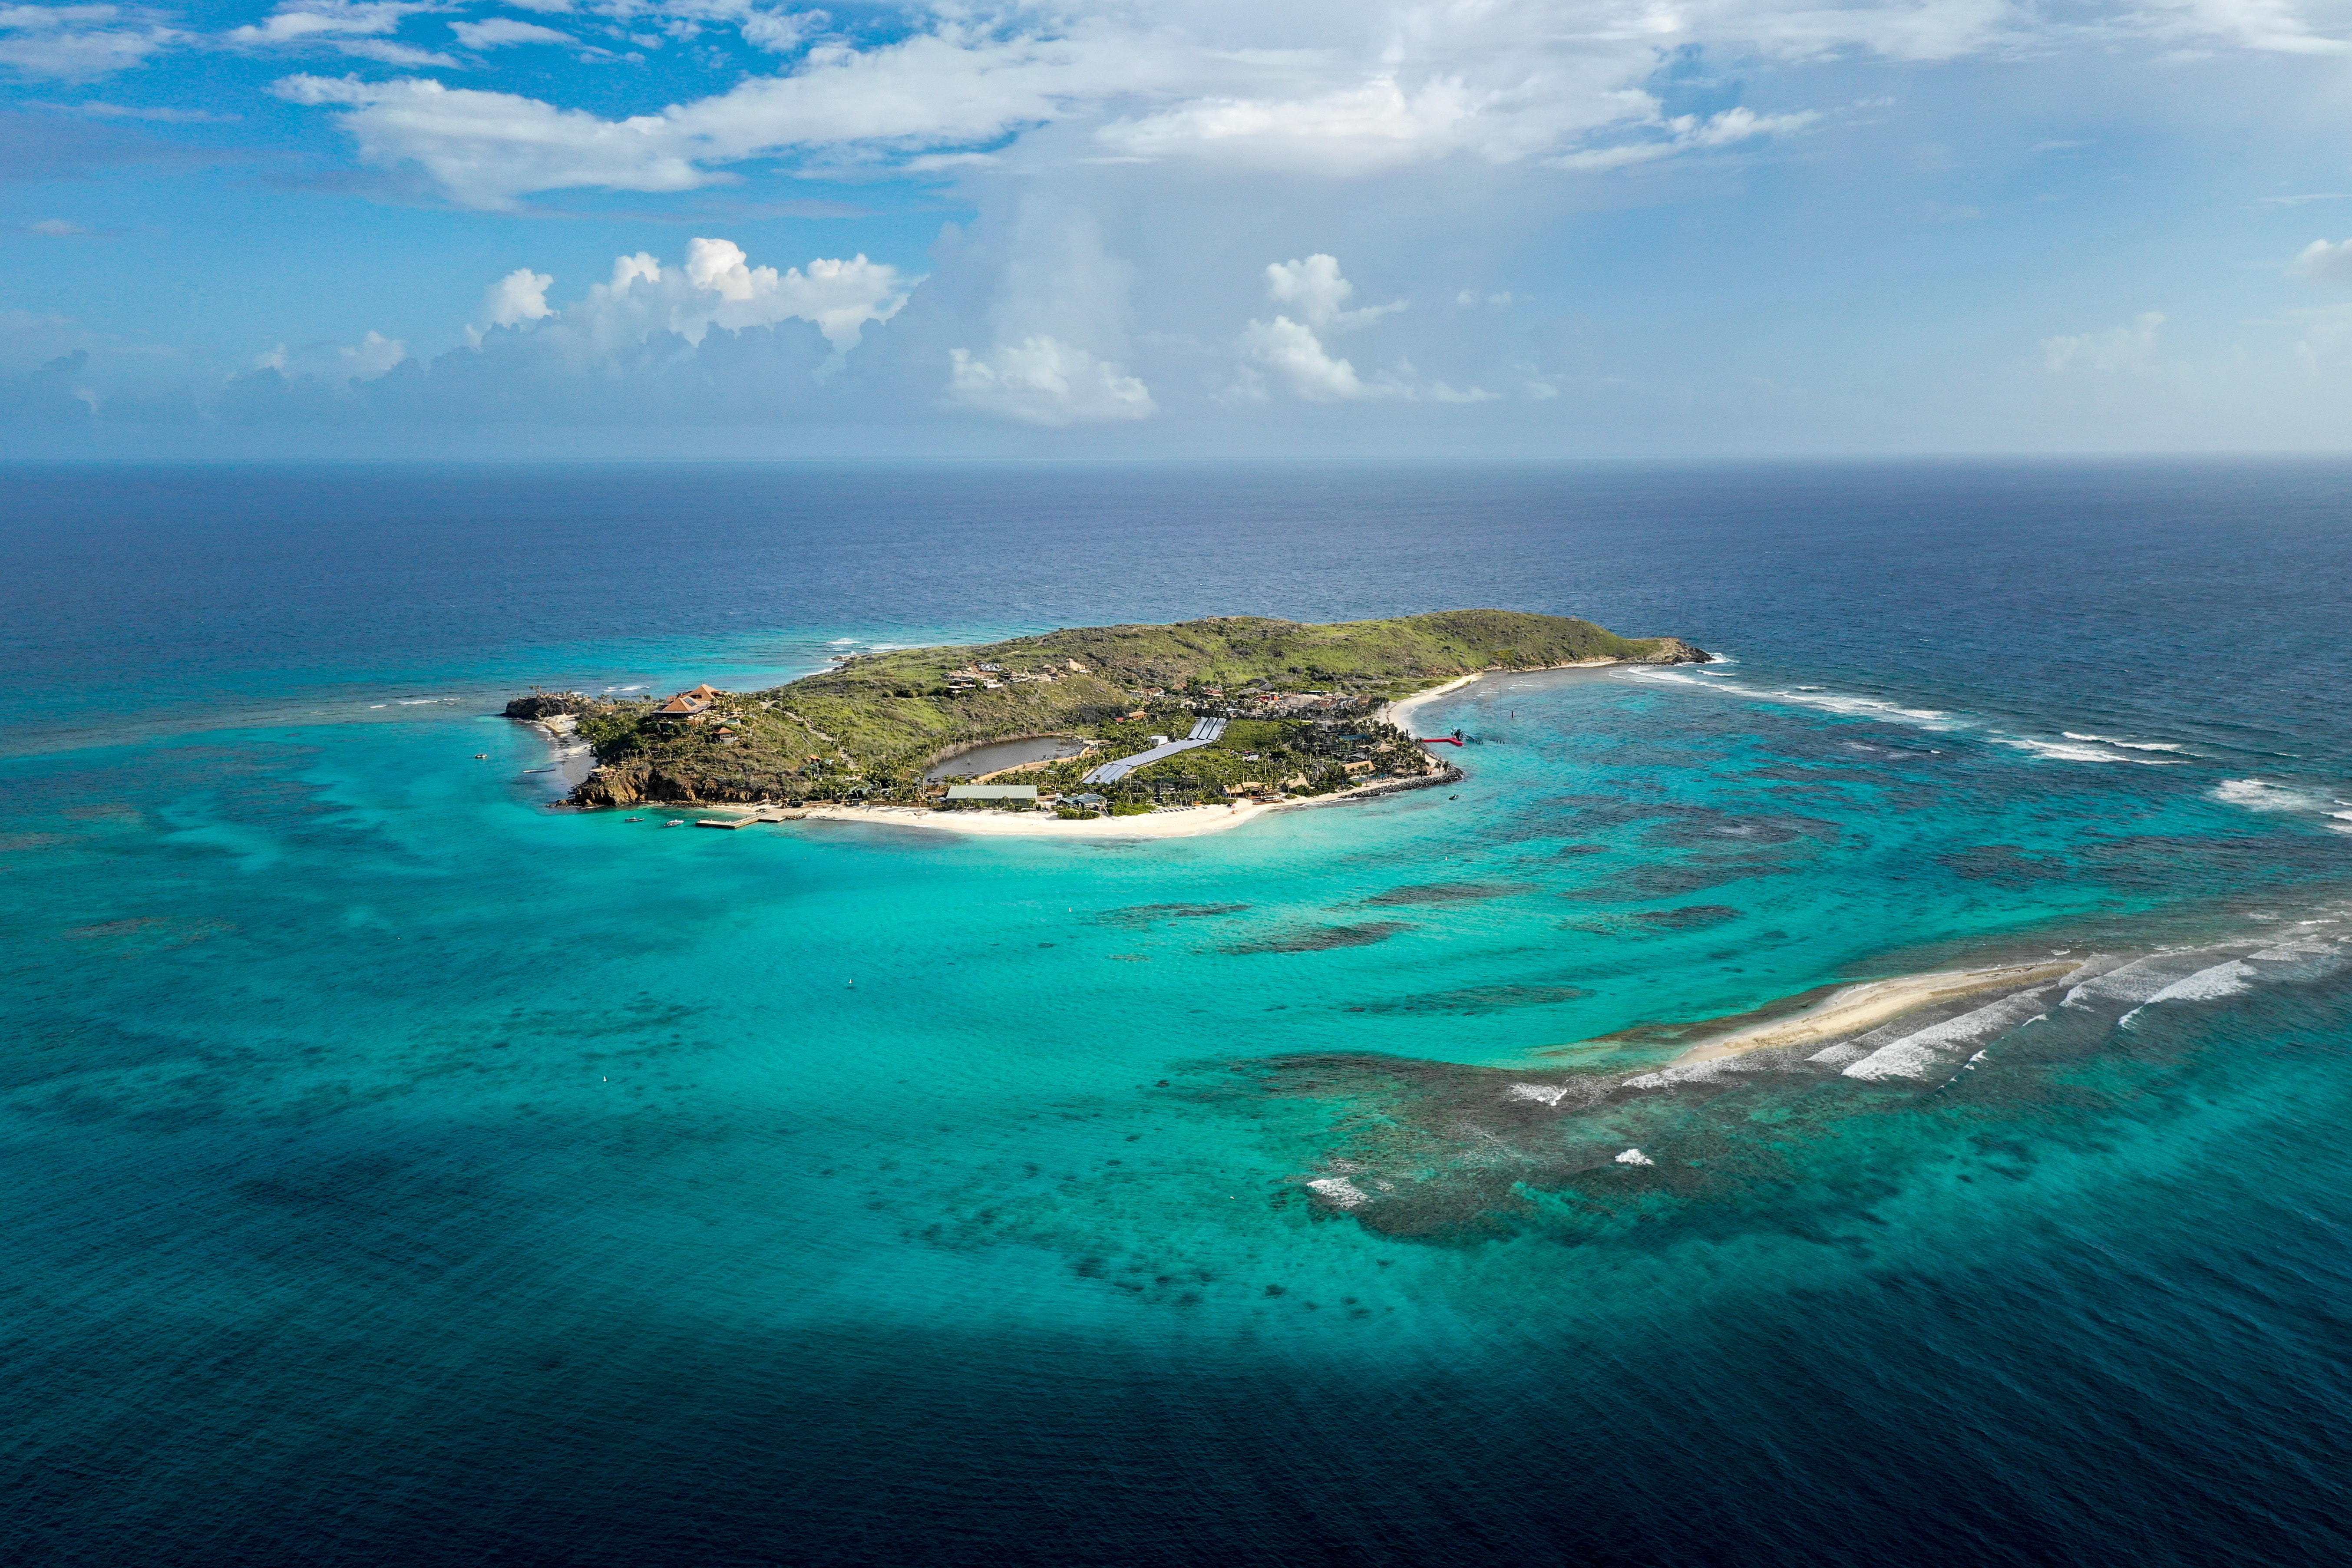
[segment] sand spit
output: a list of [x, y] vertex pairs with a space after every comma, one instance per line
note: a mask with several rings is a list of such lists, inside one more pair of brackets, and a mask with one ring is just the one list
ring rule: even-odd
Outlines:
[[1853, 1036], [1907, 1014], [1989, 991], [2021, 989], [2070, 974], [2084, 966], [2081, 959], [2066, 959], [1974, 970], [1937, 972], [1895, 977], [1841, 988], [1817, 1005], [1788, 1016], [1703, 1041], [1678, 1055], [1669, 1067], [1683, 1067], [1768, 1048], [1790, 1047]]

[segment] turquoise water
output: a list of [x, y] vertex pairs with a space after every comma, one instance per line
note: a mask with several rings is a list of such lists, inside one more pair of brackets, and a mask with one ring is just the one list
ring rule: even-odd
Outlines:
[[[117, 709], [69, 677], [71, 721], [5, 763], [11, 1279], [8, 1531], [31, 1561], [209, 1562], [2328, 1562], [2342, 1552], [2347, 978], [2318, 962], [2210, 997], [2068, 1010], [1983, 1037], [1976, 1064], [1916, 1080], [1864, 1081], [1795, 1058], [1639, 1093], [1617, 1086], [1674, 1057], [1678, 1028], [1842, 983], [1960, 964], [2334, 937], [2352, 900], [2352, 827], [2315, 669], [2242, 659], [2228, 704], [2179, 695], [2143, 639], [2272, 635], [2191, 596], [2150, 628], [2137, 599], [2074, 586], [2070, 624], [2032, 632], [2032, 600], [1967, 597], [1927, 552], [1896, 590], [1938, 657], [1809, 639], [1843, 601], [1749, 609], [1703, 584], [1689, 617], [1646, 620], [1732, 654], [1712, 670], [1499, 677], [1423, 710], [1419, 728], [1470, 731], [1461, 784], [1163, 842], [1019, 842], [819, 822], [718, 835], [554, 811], [537, 733], [485, 714], [486, 671], [618, 684], [814, 665], [829, 646], [1029, 630], [1035, 619], [784, 617], [745, 632], [378, 652], [338, 678], [322, 632], [295, 700], [260, 635]], [[2279, 482], [2310, 510], [2280, 656], [2334, 607], [2333, 488], [2294, 476], [2213, 480], [2218, 495]], [[1812, 476], [1857, 532], [1923, 523], [1865, 479]], [[1801, 582], [1788, 531], [1757, 530], [1752, 575]], [[2087, 646], [2145, 682], [2058, 679]], [[1747, 476], [1759, 510], [1788, 505], [1789, 476]], [[1377, 559], [1356, 568], [1365, 601], [1393, 590]], [[1584, 1086], [1547, 1104], [1509, 1086]]]

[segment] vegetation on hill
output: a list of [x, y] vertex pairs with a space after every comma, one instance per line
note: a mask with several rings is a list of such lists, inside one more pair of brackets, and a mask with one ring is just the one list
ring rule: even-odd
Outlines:
[[[835, 668], [764, 691], [720, 695], [710, 708], [688, 719], [660, 715], [656, 700], [600, 701], [566, 695], [518, 700], [518, 705], [573, 713], [601, 766], [573, 796], [583, 805], [863, 795], [914, 798], [924, 769], [966, 747], [1027, 736], [1073, 734], [1107, 742], [1087, 760], [1044, 770], [1046, 785], [1140, 745], [1150, 732], [1181, 734], [1198, 713], [1260, 714], [1276, 693], [1290, 724], [1280, 738], [1237, 726], [1226, 742], [1141, 771], [1127, 794], [1190, 778], [1204, 795], [1275, 769], [1328, 780], [1363, 743], [1337, 738], [1377, 704], [1467, 673], [1608, 661], [1670, 663], [1704, 661], [1706, 654], [1674, 638], [1625, 639], [1585, 620], [1473, 609], [1338, 625], [1306, 625], [1260, 617], [1219, 617], [1174, 625], [1075, 628], [989, 645], [897, 650], [843, 658]], [[1298, 731], [1300, 707], [1310, 706], [1321, 727]]]

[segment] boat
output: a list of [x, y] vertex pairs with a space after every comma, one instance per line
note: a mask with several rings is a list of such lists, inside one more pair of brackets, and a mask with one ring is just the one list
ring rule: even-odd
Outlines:
[[625, 821], [630, 823], [638, 823], [646, 820], [641, 816], [627, 816]]
[[687, 826], [685, 819], [672, 819], [662, 824], [666, 828]]

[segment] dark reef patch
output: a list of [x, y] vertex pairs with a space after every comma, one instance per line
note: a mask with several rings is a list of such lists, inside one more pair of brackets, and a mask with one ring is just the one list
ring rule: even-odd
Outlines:
[[1126, 907], [1099, 912], [1095, 917], [1097, 922], [1129, 930], [1145, 929], [1163, 920], [1215, 918], [1235, 915], [1245, 911], [1253, 906], [1244, 903], [1223, 903], [1204, 904], [1172, 902]]
[[1791, 868], [1773, 863], [1745, 859], [1712, 859], [1696, 861], [1652, 864], [1631, 868], [1612, 879], [1562, 892], [1560, 898], [1589, 902], [1632, 902], [1690, 893], [1731, 881], [1751, 878], [1791, 874]]
[[1964, 879], [1988, 882], [2005, 889], [2021, 890], [2044, 880], [2063, 880], [2074, 873], [2063, 861], [2035, 858], [2025, 854], [2020, 846], [2001, 844], [1975, 847], [1936, 856], [1937, 862]]
[[1678, 814], [1675, 819], [1647, 829], [1642, 836], [1643, 843], [1658, 847], [1730, 848], [1779, 846], [1804, 838], [1830, 846], [1837, 843], [1842, 835], [1838, 825], [1817, 818], [1780, 815], [1759, 816], [1693, 809]]
[[1741, 911], [1730, 906], [1714, 905], [1696, 905], [1669, 910], [1640, 911], [1632, 916], [1634, 920], [1654, 929], [1668, 931], [1685, 931], [1703, 929], [1738, 918]]
[[1654, 936], [1678, 931], [1704, 929], [1739, 917], [1743, 911], [1730, 906], [1704, 905], [1668, 910], [1605, 914], [1570, 919], [1559, 922], [1558, 929], [1612, 937]]
[[1422, 905], [1470, 902], [1523, 895], [1538, 890], [1537, 884], [1456, 882], [1402, 886], [1360, 900], [1368, 906]]
[[1412, 927], [1404, 922], [1379, 921], [1352, 925], [1319, 926], [1281, 930], [1264, 937], [1226, 945], [1221, 951], [1233, 954], [1284, 953], [1305, 952], [1374, 944]]
[[1514, 1008], [1556, 1005], [1592, 994], [1587, 988], [1561, 984], [1502, 984], [1467, 987], [1351, 1005], [1349, 1011], [1400, 1015], [1477, 1015]]

